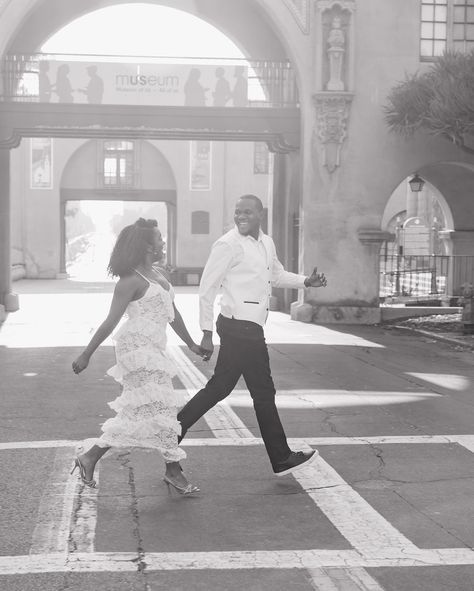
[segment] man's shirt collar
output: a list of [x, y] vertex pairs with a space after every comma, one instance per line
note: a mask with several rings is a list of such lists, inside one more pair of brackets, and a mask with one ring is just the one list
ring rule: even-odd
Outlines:
[[243, 240], [247, 240], [250, 239], [258, 242], [263, 240], [264, 234], [264, 233], [260, 227], [259, 232], [257, 239], [250, 235], [242, 235], [239, 231], [237, 227], [235, 227], [234, 230], [238, 237]]

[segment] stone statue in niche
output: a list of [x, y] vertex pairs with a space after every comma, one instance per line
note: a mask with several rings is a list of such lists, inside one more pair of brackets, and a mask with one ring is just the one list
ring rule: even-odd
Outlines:
[[327, 90], [332, 91], [344, 91], [344, 82], [342, 78], [342, 71], [345, 49], [345, 36], [341, 26], [341, 20], [339, 16], [335, 16], [332, 21], [331, 28], [329, 33], [327, 42], [329, 47], [327, 51], [329, 63], [329, 80], [327, 84]]

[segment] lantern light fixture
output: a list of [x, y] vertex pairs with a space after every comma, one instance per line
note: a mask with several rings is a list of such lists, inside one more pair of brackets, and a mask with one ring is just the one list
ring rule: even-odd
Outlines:
[[424, 186], [425, 182], [418, 174], [419, 173], [415, 173], [415, 175], [410, 179], [409, 183], [411, 190], [411, 191], [416, 193], [421, 192]]

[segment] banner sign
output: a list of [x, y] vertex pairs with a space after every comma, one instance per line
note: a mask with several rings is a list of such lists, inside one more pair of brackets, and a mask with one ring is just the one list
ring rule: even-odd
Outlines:
[[192, 140], [190, 143], [190, 190], [211, 190], [212, 166], [212, 154], [211, 149], [212, 145], [210, 141], [204, 140]]
[[31, 138], [30, 143], [30, 187], [33, 189], [52, 189], [52, 138]]
[[246, 106], [248, 101], [248, 68], [244, 66], [228, 66], [150, 63], [142, 64], [111, 62], [85, 62], [48, 60], [40, 62], [38, 74], [38, 96], [40, 102], [108, 104], [129, 104], [187, 106]]

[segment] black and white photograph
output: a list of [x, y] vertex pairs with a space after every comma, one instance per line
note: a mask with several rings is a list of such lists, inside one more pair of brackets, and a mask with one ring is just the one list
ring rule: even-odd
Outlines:
[[0, 591], [474, 591], [474, 0], [0, 0]]

